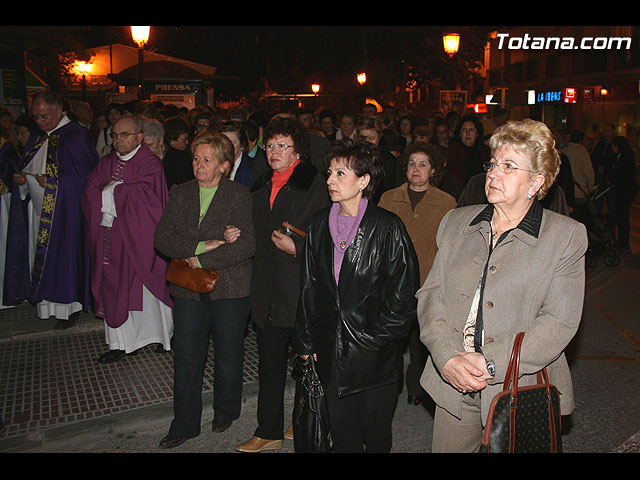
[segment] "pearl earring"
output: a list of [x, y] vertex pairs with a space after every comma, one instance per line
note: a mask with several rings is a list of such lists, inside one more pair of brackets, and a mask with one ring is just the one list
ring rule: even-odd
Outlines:
[[527, 198], [530, 199], [534, 196], [530, 193], [528, 193]]

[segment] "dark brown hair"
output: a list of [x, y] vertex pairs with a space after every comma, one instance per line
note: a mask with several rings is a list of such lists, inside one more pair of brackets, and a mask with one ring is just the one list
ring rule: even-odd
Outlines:
[[324, 162], [325, 172], [329, 167], [332, 159], [339, 159], [344, 160], [346, 166], [356, 174], [356, 176], [361, 177], [367, 174], [371, 177], [368, 186], [362, 191], [365, 198], [371, 198], [377, 187], [380, 183], [385, 173], [383, 163], [382, 156], [378, 147], [368, 142], [364, 141], [339, 140], [333, 143], [329, 148], [325, 157]]

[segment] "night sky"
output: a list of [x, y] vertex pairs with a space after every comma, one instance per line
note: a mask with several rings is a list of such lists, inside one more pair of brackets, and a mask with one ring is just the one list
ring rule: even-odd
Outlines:
[[[311, 26], [152, 26], [148, 48], [163, 54], [218, 67], [221, 72], [227, 74], [242, 74], [268, 59], [275, 65], [286, 65], [287, 60], [298, 65], [320, 68], [328, 64], [335, 66], [357, 65], [382, 58], [397, 58], [403, 44], [432, 33], [440, 34], [440, 27], [362, 26]], [[122, 43], [133, 46], [129, 26], [96, 26], [87, 37], [87, 41], [95, 46], [108, 44], [111, 38], [114, 43]]]

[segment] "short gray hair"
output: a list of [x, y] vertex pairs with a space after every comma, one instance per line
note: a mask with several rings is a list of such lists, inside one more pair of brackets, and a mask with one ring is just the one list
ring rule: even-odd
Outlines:
[[164, 137], [165, 133], [162, 123], [157, 120], [151, 119], [152, 120], [147, 120], [143, 122], [142, 129], [143, 133], [145, 137], [150, 136], [155, 138], [162, 142], [164, 141]]

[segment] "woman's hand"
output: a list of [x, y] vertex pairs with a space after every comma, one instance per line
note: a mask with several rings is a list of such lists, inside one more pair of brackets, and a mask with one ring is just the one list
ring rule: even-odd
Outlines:
[[227, 244], [228, 243], [232, 243], [236, 241], [239, 237], [241, 233], [240, 229], [232, 225], [227, 225], [224, 232], [224, 238]]
[[191, 257], [185, 259], [185, 260], [187, 263], [192, 269], [199, 268], [198, 260], [196, 256]]
[[463, 393], [479, 391], [487, 387], [486, 379], [492, 378], [486, 367], [486, 360], [482, 354], [474, 352], [466, 352], [455, 350], [457, 356], [452, 358], [446, 362], [442, 370], [442, 373], [446, 381], [452, 385], [455, 389]]
[[288, 236], [276, 230], [274, 230], [271, 236], [271, 240], [278, 249], [288, 254], [295, 256], [296, 252], [295, 244], [292, 239]]
[[209, 241], [205, 241], [205, 252], [208, 252], [213, 250], [226, 243], [224, 240], [207, 240]]

